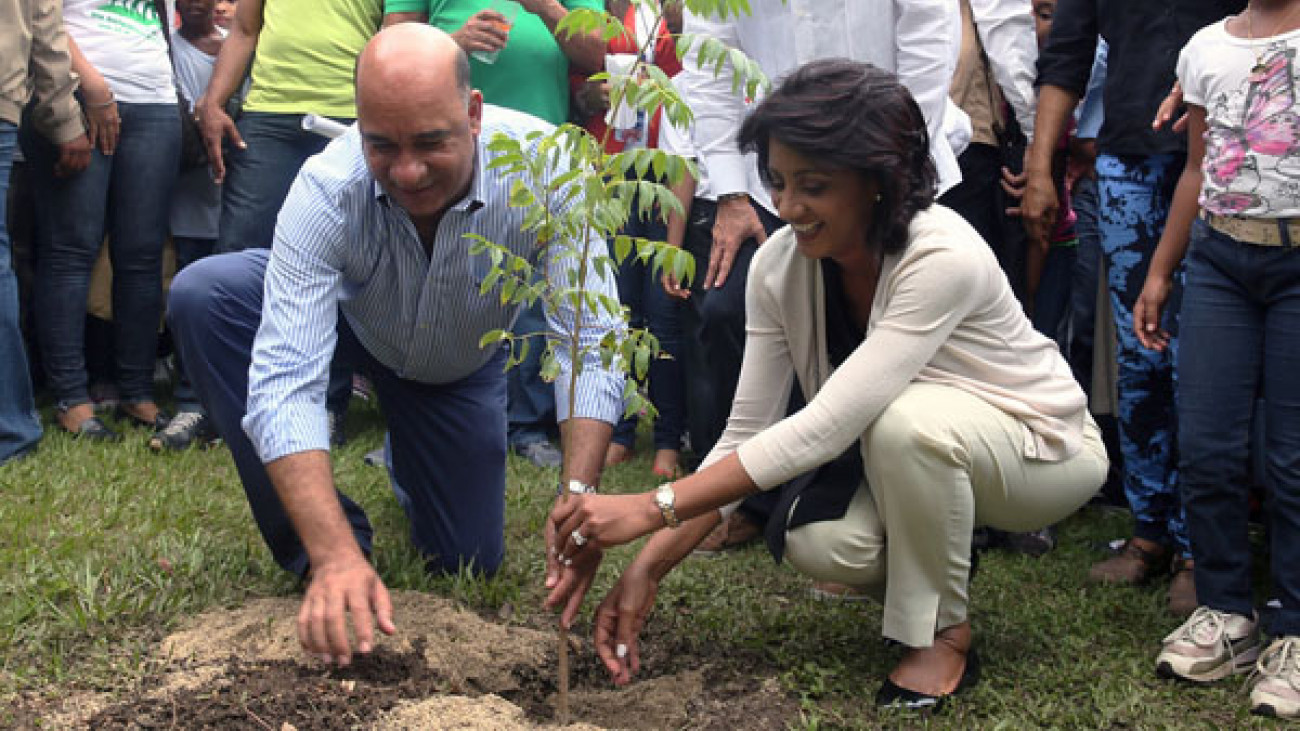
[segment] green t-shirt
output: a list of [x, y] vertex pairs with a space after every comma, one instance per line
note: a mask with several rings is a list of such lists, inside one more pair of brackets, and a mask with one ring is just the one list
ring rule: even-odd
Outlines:
[[[484, 64], [471, 56], [471, 81], [482, 93], [486, 102], [530, 114], [557, 125], [567, 121], [569, 106], [568, 59], [541, 18], [520, 8], [506, 43], [493, 64]], [[489, 6], [489, 0], [385, 0], [385, 12], [427, 12], [430, 24], [449, 33], [459, 30], [471, 16]], [[604, 10], [603, 0], [560, 0], [566, 9], [586, 8]]]
[[248, 111], [293, 114], [313, 113], [333, 117], [356, 118], [353, 73], [354, 61], [381, 24], [382, 0], [264, 0], [263, 21], [252, 69], [252, 85], [242, 108]]

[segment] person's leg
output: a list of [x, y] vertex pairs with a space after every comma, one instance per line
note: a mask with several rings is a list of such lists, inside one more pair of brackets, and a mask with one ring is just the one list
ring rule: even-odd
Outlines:
[[689, 406], [686, 415], [687, 429], [695, 462], [704, 458], [720, 436], [728, 412], [717, 413], [717, 400], [712, 380], [709, 376], [707, 355], [701, 333], [703, 304], [709, 293], [700, 286], [706, 270], [711, 243], [711, 231], [716, 215], [716, 205], [713, 201], [698, 198], [693, 201], [685, 232], [683, 247], [695, 259], [696, 275], [690, 285], [691, 296], [681, 306], [681, 327], [686, 399]]
[[20, 313], [18, 281], [11, 263], [12, 257], [7, 225], [7, 206], [10, 169], [17, 144], [17, 126], [0, 120], [0, 464], [35, 447], [42, 435], [40, 421], [35, 408], [32, 387], [19, 319]]
[[1017, 532], [1038, 529], [1065, 518], [1088, 500], [1104, 479], [1107, 463], [1099, 432], [1088, 419], [1079, 453], [1056, 463], [1024, 457], [1024, 424], [971, 393], [940, 385], [913, 384], [891, 403], [865, 434], [867, 480], [887, 535], [887, 580], [883, 627], [884, 635], [913, 647], [927, 647], [937, 631], [966, 621], [972, 528], [979, 524]]
[[[541, 337], [533, 337], [530, 342], [529, 350], [524, 361], [509, 369], [506, 374], [508, 395], [507, 406], [509, 442], [510, 449], [526, 457], [541, 467], [559, 467], [562, 460], [562, 453], [549, 442], [548, 428], [555, 418], [554, 386], [540, 379], [541, 357], [545, 348], [545, 340]], [[545, 317], [542, 300], [538, 300], [533, 306], [522, 310], [512, 329], [516, 335], [547, 332], [549, 328]]]
[[[308, 568], [307, 555], [277, 495], [259, 455], [240, 425], [246, 410], [249, 368], [253, 343], [261, 318], [263, 283], [269, 250], [257, 249], [207, 257], [184, 269], [173, 282], [168, 304], [168, 321], [199, 397], [219, 433], [229, 447], [259, 529], [279, 566], [302, 577]], [[370, 554], [372, 529], [362, 509], [340, 492], [339, 499], [363, 552]]]
[[496, 572], [504, 558], [504, 532], [506, 440], [504, 350], [477, 371], [456, 383], [435, 385], [403, 380], [366, 353], [345, 325], [340, 327], [340, 343], [373, 381], [388, 428], [385, 453], [393, 490], [410, 520], [411, 540], [431, 570], [452, 573], [465, 569], [491, 574]]
[[[190, 265], [212, 254], [215, 244], [215, 239], [204, 239], [184, 237], [174, 237], [173, 242], [176, 253], [178, 273]], [[173, 395], [178, 413], [201, 413], [202, 408], [185, 368], [183, 358], [177, 350], [176, 365], [178, 376]]]
[[[1120, 444], [1125, 466], [1125, 491], [1135, 518], [1134, 537], [1147, 545], [1190, 556], [1181, 515], [1181, 502], [1178, 495], [1175, 444], [1176, 425], [1172, 352], [1158, 353], [1142, 347], [1133, 331], [1132, 309], [1144, 283], [1150, 261], [1167, 216], [1168, 205], [1182, 162], [1176, 155], [1125, 158], [1103, 155], [1097, 161], [1103, 255], [1106, 261], [1111, 304], [1118, 340]], [[1094, 567], [1094, 580], [1142, 581], [1151, 571], [1114, 577], [1101, 570], [1106, 563]], [[1171, 311], [1166, 319], [1172, 324], [1178, 313]]]
[[855, 493], [843, 517], [839, 519], [807, 523], [786, 532], [785, 557], [796, 570], [818, 581], [840, 584], [883, 597], [886, 578], [886, 540], [885, 529], [870, 490], [864, 482]]
[[[637, 259], [633, 250], [625, 260], [618, 263], [617, 284], [620, 301], [627, 311], [629, 328], [645, 328], [648, 324], [645, 310], [647, 293], [645, 289], [647, 266]], [[630, 458], [635, 447], [636, 432], [639, 421], [639, 414], [624, 415], [615, 426], [606, 460], [607, 464], [617, 463]], [[632, 236], [641, 236], [635, 218], [624, 232]]]
[[109, 184], [115, 158], [94, 150], [88, 168], [64, 179], [53, 175], [58, 150], [28, 125], [19, 132], [32, 178], [36, 207], [38, 260], [35, 305], [38, 338], [48, 387], [60, 409], [68, 412], [59, 419], [64, 428], [75, 431], [92, 416], [85, 356], [86, 305], [92, 269], [103, 243]]
[[[162, 311], [162, 254], [167, 237], [171, 194], [179, 164], [180, 131], [176, 104], [118, 104], [122, 120], [109, 191], [110, 255], [113, 268], [113, 305], [117, 381], [124, 409], [147, 405], [154, 411], [153, 376]], [[133, 414], [148, 419], [149, 415]]]
[[1300, 637], [1300, 384], [1296, 381], [1300, 370], [1300, 253], [1293, 249], [1274, 249], [1265, 253], [1270, 258], [1263, 273], [1266, 279], [1267, 307], [1263, 361], [1265, 424], [1266, 483], [1269, 493], [1268, 503], [1271, 553], [1271, 574], [1274, 594], [1282, 604], [1270, 619], [1269, 633], [1273, 636]]
[[1070, 346], [1067, 356], [1076, 378], [1087, 394], [1091, 394], [1094, 322], [1096, 315], [1096, 296], [1100, 271], [1100, 235], [1098, 225], [1098, 204], [1096, 179], [1089, 177], [1083, 177], [1076, 181], [1072, 193], [1071, 203], [1076, 215], [1075, 229], [1078, 240], [1071, 276], [1070, 333]]
[[1076, 253], [1076, 246], [1053, 246], [1047, 254], [1036, 295], [1032, 323], [1036, 330], [1055, 341], [1063, 354], [1068, 352], [1069, 347], [1068, 334], [1069, 310], [1071, 299], [1072, 270]]

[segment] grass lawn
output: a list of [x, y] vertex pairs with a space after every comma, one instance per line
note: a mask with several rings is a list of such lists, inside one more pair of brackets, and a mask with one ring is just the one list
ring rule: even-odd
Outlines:
[[[127, 428], [125, 444], [81, 444], [51, 429], [36, 456], [0, 468], [0, 710], [1, 727], [22, 698], [62, 696], [79, 690], [124, 690], [145, 672], [153, 644], [188, 616], [213, 607], [238, 605], [252, 596], [293, 594], [297, 583], [273, 564], [255, 529], [226, 450], [157, 456], [147, 452], [145, 430]], [[1105, 540], [1126, 534], [1125, 515], [1087, 510], [1062, 526], [1060, 547], [1042, 559], [986, 552], [972, 590], [973, 620], [985, 670], [984, 681], [931, 725], [936, 728], [1232, 728], [1272, 725], [1249, 715], [1240, 679], [1201, 688], [1159, 681], [1152, 671], [1159, 640], [1177, 624], [1164, 614], [1164, 586], [1141, 590], [1086, 586], [1083, 578]], [[870, 700], [897, 653], [879, 641], [879, 605], [826, 604], [808, 598], [808, 581], [755, 547], [718, 558], [691, 559], [664, 582], [652, 623], [683, 638], [700, 652], [754, 658], [754, 674], [777, 677], [802, 710], [787, 722], [794, 728], [867, 728], [920, 725], [918, 718], [877, 717]], [[406, 520], [389, 492], [383, 470], [364, 465], [361, 456], [378, 445], [383, 431], [375, 409], [354, 400], [349, 444], [335, 455], [337, 482], [366, 508], [376, 525], [375, 561], [388, 587], [441, 593], [488, 614], [510, 604], [510, 622], [545, 622], [540, 607], [542, 568], [541, 528], [556, 476], [513, 458], [508, 468], [507, 563], [495, 579], [426, 576], [406, 537]], [[644, 458], [611, 470], [603, 483], [606, 491], [644, 490], [656, 484]], [[604, 592], [633, 549], [612, 551], [588, 606]]]

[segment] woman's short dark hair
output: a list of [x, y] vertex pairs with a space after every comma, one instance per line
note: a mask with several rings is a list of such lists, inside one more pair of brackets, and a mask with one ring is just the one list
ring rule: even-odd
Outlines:
[[871, 65], [839, 58], [812, 61], [791, 72], [756, 108], [740, 127], [739, 142], [743, 152], [757, 152], [760, 172], [769, 185], [769, 141], [774, 138], [808, 158], [836, 167], [856, 171], [875, 183], [881, 197], [879, 202], [863, 201], [863, 205], [876, 205], [868, 237], [890, 254], [906, 247], [908, 225], [916, 213], [929, 207], [934, 201], [937, 173], [929, 151], [929, 138], [924, 118], [917, 103], [895, 75]]

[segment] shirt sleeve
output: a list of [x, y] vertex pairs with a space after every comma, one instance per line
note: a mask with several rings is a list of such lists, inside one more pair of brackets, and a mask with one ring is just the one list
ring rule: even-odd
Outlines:
[[384, 0], [383, 8], [385, 14], [396, 13], [408, 13], [415, 12], [428, 14], [430, 9], [430, 0]]
[[346, 234], [345, 221], [338, 204], [307, 174], [301, 174], [292, 187], [279, 216], [264, 283], [262, 320], [255, 338], [249, 372], [247, 412], [241, 424], [264, 463], [305, 450], [329, 450], [329, 427], [325, 403], [329, 369], [336, 343], [336, 330], [342, 275], [334, 253], [343, 250]]
[[[697, 41], [683, 59], [683, 96], [694, 112], [693, 142], [697, 153], [708, 171], [712, 192], [718, 196], [749, 191], [748, 163], [738, 148], [736, 136], [745, 112], [745, 101], [739, 92], [732, 89], [733, 67], [727, 60], [715, 76], [712, 66], [702, 68], [699, 63]], [[703, 16], [686, 9], [684, 13], [684, 34], [696, 37], [712, 37], [730, 48], [739, 48], [739, 38], [735, 21]]]
[[960, 38], [955, 35], [961, 28], [958, 4], [949, 0], [896, 0], [897, 15], [895, 40], [896, 68], [899, 79], [909, 90], [923, 113], [932, 147], [939, 144], [947, 144], [944, 121], [950, 83], [960, 45]]
[[1086, 91], [1099, 33], [1096, 0], [1060, 0], [1053, 18], [1053, 25], [1045, 48], [1039, 57], [1037, 84], [1055, 86], [1082, 97]]
[[1032, 139], [1036, 106], [1036, 96], [1034, 85], [1038, 52], [1031, 4], [1022, 0], [971, 0], [973, 18], [991, 67], [994, 78], [1014, 112], [1017, 121], [1028, 138]]
[[33, 2], [30, 20], [32, 37], [32, 44], [28, 66], [34, 83], [34, 97], [36, 101], [33, 114], [33, 124], [41, 134], [55, 144], [61, 144], [74, 139], [85, 132], [80, 106], [74, 95], [80, 80], [72, 70], [68, 44], [62, 17], [62, 4], [56, 0], [38, 0]]
[[1102, 38], [1098, 44], [1085, 96], [1077, 112], [1076, 139], [1097, 139], [1104, 117], [1103, 91], [1107, 74], [1108, 54], [1108, 46]]
[[835, 458], [851, 446], [917, 375], [974, 307], [985, 287], [978, 279], [982, 274], [959, 249], [944, 247], [905, 256], [896, 273], [880, 285], [888, 288], [884, 300], [885, 310], [864, 341], [832, 375], [806, 408], [766, 429], [739, 447], [737, 454], [748, 475], [762, 489], [770, 489]]
[[1183, 90], [1184, 102], [1204, 107], [1206, 100], [1206, 95], [1202, 82], [1202, 78], [1196, 60], [1206, 54], [1206, 49], [1197, 41], [1202, 37], [1198, 34], [1191, 39], [1180, 52], [1176, 67], [1176, 73]]

